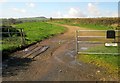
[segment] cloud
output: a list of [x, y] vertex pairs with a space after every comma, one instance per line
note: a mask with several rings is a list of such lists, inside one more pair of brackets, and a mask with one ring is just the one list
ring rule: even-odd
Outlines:
[[85, 14], [84, 13], [79, 10], [81, 9], [75, 8], [70, 8], [68, 12], [68, 16], [71, 17], [85, 17]]
[[26, 5], [29, 7], [33, 8], [34, 6], [35, 8], [35, 4], [33, 3], [27, 3]]
[[88, 7], [87, 10], [88, 8], [88, 13], [91, 15], [95, 16], [99, 16], [101, 14], [100, 11], [97, 7], [97, 6], [91, 3], [88, 3]]
[[57, 11], [55, 16], [58, 18], [59, 18], [63, 17], [62, 13], [59, 11]]
[[12, 10], [17, 13], [26, 13], [26, 10], [25, 9], [13, 8]]
[[58, 11], [55, 13], [54, 13], [53, 17], [58, 18], [76, 18], [85, 17], [86, 15], [82, 12], [81, 12], [79, 8], [70, 8], [66, 13], [64, 12]]
[[0, 3], [4, 3], [8, 1], [7, 0], [0, 0]]

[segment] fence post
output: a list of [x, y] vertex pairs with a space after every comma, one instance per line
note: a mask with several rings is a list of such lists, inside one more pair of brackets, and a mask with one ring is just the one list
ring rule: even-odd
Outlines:
[[76, 52], [78, 55], [78, 31], [76, 29]]
[[11, 36], [9, 29], [8, 27], [8, 34], [10, 38]]
[[23, 30], [24, 29], [20, 29], [21, 39], [22, 43], [21, 43], [23, 47], [25, 45], [25, 41], [24, 37], [23, 33], [24, 35]]
[[[120, 27], [116, 30], [117, 32], [117, 37], [115, 41], [117, 42], [118, 46], [118, 54], [120, 54]], [[119, 64], [119, 66], [120, 66], [120, 65]]]
[[26, 44], [25, 39], [25, 35], [24, 30], [22, 34], [23, 34], [23, 40], [25, 46]]

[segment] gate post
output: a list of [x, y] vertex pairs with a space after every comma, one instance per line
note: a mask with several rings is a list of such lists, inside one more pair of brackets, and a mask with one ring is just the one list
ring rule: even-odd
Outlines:
[[78, 31], [76, 29], [76, 52], [78, 55]]

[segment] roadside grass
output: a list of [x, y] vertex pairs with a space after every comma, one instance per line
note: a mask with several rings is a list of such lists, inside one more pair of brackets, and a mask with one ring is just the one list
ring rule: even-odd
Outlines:
[[63, 33], [63, 32], [67, 29], [61, 26], [58, 26], [56, 25], [43, 22], [33, 22], [31, 23], [25, 23], [16, 25], [15, 27], [19, 28], [23, 28], [26, 35], [26, 39], [29, 40], [27, 42], [28, 44], [42, 40], [53, 36], [57, 34]]
[[[67, 29], [61, 26], [59, 26], [52, 24], [51, 24], [44, 22], [28, 22], [26, 23], [18, 24], [14, 25], [14, 27], [19, 28], [23, 28], [26, 36], [25, 37], [25, 41], [26, 45], [29, 45], [35, 43], [39, 41], [41, 41], [45, 39], [53, 36], [59, 34], [64, 33], [66, 30]], [[14, 37], [2, 39], [2, 48], [0, 50], [4, 50], [8, 51], [13, 50], [19, 48], [23, 47], [22, 46], [22, 41], [20, 36], [18, 37]]]
[[[106, 54], [101, 55], [93, 54], [88, 54], [90, 55], [84, 54], [86, 55], [78, 55], [77, 59], [85, 62], [94, 64], [100, 67], [103, 67], [107, 69], [109, 73], [116, 73], [117, 74], [119, 70], [118, 71], [119, 65], [118, 64], [120, 63], [119, 58], [120, 55], [113, 55], [115, 54], [111, 55], [104, 55]], [[89, 50], [88, 48], [88, 52], [92, 52], [103, 53], [118, 53], [118, 49], [120, 48], [116, 47], [104, 47], [100, 46], [102, 47], [98, 46], [100, 47], [93, 47]]]
[[85, 28], [97, 30], [101, 30], [114, 29], [112, 27], [104, 26], [106, 25], [102, 25], [96, 24], [98, 25], [92, 24], [87, 24], [82, 23], [78, 24], [71, 24], [74, 26], [84, 27]]
[[93, 46], [95, 47], [91, 47], [86, 51], [89, 52], [102, 53], [118, 53], [119, 51], [118, 52], [119, 47], [118, 46], [114, 47], [110, 46], [106, 47], [108, 46]]
[[75, 26], [86, 28], [94, 30], [102, 30], [115, 29], [117, 27], [107, 26], [98, 24], [94, 24], [90, 23], [89, 24], [87, 23], [83, 23], [77, 22], [79, 23], [75, 22], [70, 22], [72, 21], [67, 22], [63, 20], [64, 21], [58, 21], [55, 23], [64, 24]]
[[2, 48], [0, 48], [0, 50], [9, 50], [14, 49], [21, 46], [21, 37], [10, 37], [8, 38], [2, 39]]

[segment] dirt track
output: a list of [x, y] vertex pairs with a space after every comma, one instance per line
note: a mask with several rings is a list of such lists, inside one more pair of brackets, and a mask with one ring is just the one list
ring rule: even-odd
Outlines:
[[[60, 25], [68, 28], [68, 31], [66, 33], [50, 38], [38, 43], [35, 45], [31, 46], [26, 50], [19, 51], [13, 54], [14, 55], [21, 57], [25, 56], [26, 54], [30, 52], [29, 50], [35, 47], [45, 46], [49, 46], [49, 47], [46, 52], [42, 53], [38, 55], [34, 58], [34, 61], [27, 59], [29, 61], [24, 63], [28, 64], [24, 66], [17, 66], [5, 68], [6, 69], [2, 72], [8, 72], [3, 78], [4, 81], [97, 81], [101, 80], [106, 81], [104, 80], [111, 81], [118, 80], [118, 78], [115, 78], [108, 74], [105, 69], [97, 67], [97, 66], [91, 64], [87, 64], [82, 62], [77, 62], [75, 59], [75, 54], [76, 56], [75, 49], [75, 31], [79, 29], [83, 29], [85, 28], [80, 28], [76, 26]], [[10, 74], [9, 68], [14, 71], [11, 73]], [[39, 52], [39, 50], [38, 50], [35, 52]], [[32, 54], [31, 55], [32, 57]], [[19, 62], [19, 59], [18, 60]], [[11, 75], [8, 75], [9, 74]]]

